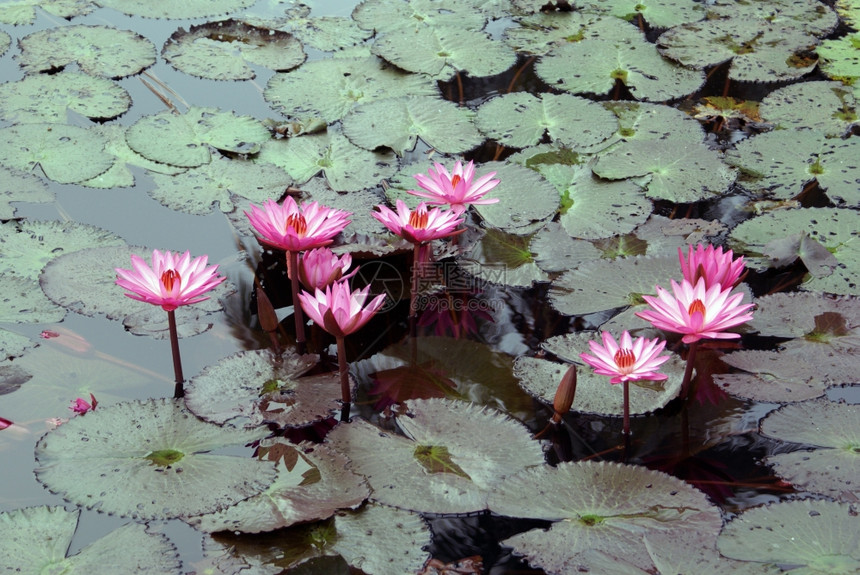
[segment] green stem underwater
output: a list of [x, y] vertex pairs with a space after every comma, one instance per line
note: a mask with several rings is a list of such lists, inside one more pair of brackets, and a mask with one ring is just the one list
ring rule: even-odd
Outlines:
[[175, 383], [174, 398], [180, 398], [184, 397], [184, 378], [182, 370], [180, 352], [179, 348], [177, 327], [175, 317], [175, 310], [167, 311], [168, 315], [169, 332], [175, 377]]

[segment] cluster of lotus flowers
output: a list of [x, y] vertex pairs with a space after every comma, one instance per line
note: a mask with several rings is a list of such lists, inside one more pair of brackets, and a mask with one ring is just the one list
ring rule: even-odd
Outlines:
[[[355, 272], [347, 273], [353, 261], [349, 254], [337, 255], [328, 247], [350, 222], [351, 213], [312, 202], [297, 203], [290, 195], [281, 203], [271, 200], [265, 201], [261, 207], [252, 204], [250, 212], [245, 212], [261, 243], [269, 248], [286, 252], [293, 288], [294, 313], [296, 318], [297, 344], [303, 353], [304, 329], [303, 311], [320, 327], [338, 339], [340, 357], [342, 338], [360, 329], [384, 305], [385, 293], [367, 301], [370, 286], [352, 291], [348, 282]], [[493, 203], [499, 201], [483, 196], [500, 182], [494, 179], [495, 171], [475, 179], [474, 162], [464, 165], [457, 160], [451, 173], [438, 162], [427, 173], [415, 176], [421, 191], [409, 189], [409, 193], [424, 198], [415, 209], [409, 209], [403, 200], [396, 200], [396, 211], [379, 204], [372, 215], [391, 231], [414, 245], [417, 256], [419, 247], [431, 241], [463, 232], [464, 213], [470, 205]], [[189, 253], [178, 254], [153, 250], [151, 267], [140, 256], [131, 255], [133, 270], [116, 268], [118, 285], [126, 289], [128, 297], [160, 306], [168, 312], [171, 323], [171, 342], [176, 342], [174, 312], [177, 307], [197, 303], [208, 298], [205, 294], [226, 279], [217, 274], [217, 265], [208, 266], [205, 254], [192, 260]], [[176, 374], [177, 386], [182, 381], [181, 368]], [[174, 365], [178, 360], [178, 347], [174, 345]], [[299, 282], [309, 291], [298, 291]]]
[[[292, 285], [298, 349], [303, 354], [304, 330], [303, 310], [315, 323], [337, 339], [345, 404], [349, 399], [342, 338], [360, 329], [384, 305], [385, 293], [367, 301], [370, 286], [352, 291], [350, 286], [352, 258], [349, 254], [337, 255], [328, 247], [350, 222], [351, 213], [312, 202], [298, 204], [290, 195], [281, 203], [269, 200], [245, 213], [264, 246], [285, 252]], [[635, 314], [663, 331], [681, 334], [683, 342], [691, 345], [682, 393], [689, 381], [696, 344], [701, 339], [724, 339], [741, 337], [727, 330], [751, 319], [750, 304], [741, 304], [743, 295], [730, 293], [740, 280], [744, 268], [743, 257], [734, 258], [731, 250], [725, 252], [719, 247], [698, 245], [679, 252], [682, 282], [671, 281], [671, 292], [656, 285], [656, 296], [643, 295], [651, 309]], [[463, 233], [464, 213], [470, 205], [498, 202], [483, 196], [499, 183], [492, 172], [476, 179], [473, 163], [463, 164], [458, 161], [451, 172], [438, 162], [427, 174], [415, 174], [420, 189], [407, 192], [424, 199], [412, 210], [399, 198], [393, 210], [382, 204], [371, 214], [392, 232], [414, 245], [413, 274], [417, 273], [421, 247], [431, 241]], [[117, 268], [117, 284], [129, 291], [126, 296], [163, 307], [171, 319], [171, 341], [176, 342], [173, 309], [208, 299], [204, 294], [226, 279], [217, 275], [217, 265], [207, 266], [207, 255], [192, 260], [189, 254], [153, 251], [151, 267], [140, 257], [132, 255], [132, 270]], [[633, 337], [625, 330], [618, 341], [609, 332], [602, 332], [602, 343], [589, 342], [591, 354], [583, 353], [581, 359], [614, 384], [628, 381], [668, 379], [659, 369], [670, 357], [661, 353], [667, 343], [656, 338]], [[174, 344], [174, 364], [178, 365], [178, 347]], [[181, 368], [177, 368], [177, 386], [182, 382]], [[307, 291], [298, 291], [301, 283]], [[416, 311], [410, 306], [410, 318]]]

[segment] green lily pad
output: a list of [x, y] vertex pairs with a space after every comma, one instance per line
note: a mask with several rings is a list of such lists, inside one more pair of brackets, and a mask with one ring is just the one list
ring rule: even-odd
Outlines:
[[271, 531], [299, 523], [327, 519], [340, 509], [354, 509], [363, 503], [370, 493], [362, 478], [346, 468], [348, 463], [347, 457], [334, 451], [326, 445], [305, 444], [296, 446], [282, 438], [265, 439], [260, 443], [259, 458], [275, 462], [278, 474], [273, 484], [264, 492], [222, 511], [193, 518], [189, 522], [196, 528], [207, 532], [224, 531], [251, 533]]
[[790, 353], [786, 351], [742, 350], [721, 357], [723, 361], [729, 365], [746, 371], [747, 373], [714, 374], [713, 382], [732, 395], [763, 402], [794, 402], [822, 396], [830, 382], [822, 376], [822, 369], [810, 362], [810, 358], [804, 354]]
[[8, 323], [49, 323], [60, 322], [66, 314], [66, 310], [50, 301], [41, 289], [34, 289], [38, 287], [32, 279], [10, 274], [0, 276], [0, 321]]
[[104, 150], [106, 143], [105, 139], [95, 131], [71, 125], [61, 125], [49, 123], [32, 123], [0, 128], [0, 157], [3, 165], [26, 172], [33, 172], [38, 165], [49, 179], [66, 184], [77, 183], [97, 177], [109, 169], [113, 162], [112, 156]]
[[453, 26], [468, 30], [480, 30], [486, 24], [486, 16], [474, 7], [472, 2], [459, 2], [455, 0], [413, 0], [409, 2], [386, 0], [364, 0], [357, 5], [352, 13], [352, 17], [362, 28], [382, 34], [404, 28], [413, 29], [419, 26], [436, 27], [446, 27]]
[[509, 27], [504, 33], [505, 42], [518, 52], [533, 55], [543, 55], [562, 45], [573, 42], [604, 37], [616, 39], [620, 41], [634, 41], [640, 38], [640, 30], [618, 18], [598, 14], [593, 11], [587, 12], [577, 10], [536, 14], [542, 5], [538, 6], [535, 1], [533, 9], [528, 11], [528, 15], [518, 19], [518, 26]]
[[101, 135], [106, 139], [105, 152], [112, 154], [114, 158], [113, 166], [105, 172], [94, 178], [83, 181], [79, 184], [87, 187], [101, 189], [111, 189], [135, 186], [135, 176], [129, 166], [133, 166], [143, 168], [155, 174], [175, 175], [183, 172], [185, 168], [159, 163], [149, 160], [133, 151], [126, 142], [126, 127], [119, 124], [102, 124], [93, 126], [91, 130]]
[[[582, 413], [592, 413], [617, 417], [623, 415], [623, 386], [610, 384], [607, 376], [595, 374], [591, 367], [583, 365], [579, 354], [583, 352], [591, 353], [588, 344], [590, 340], [600, 341], [600, 336], [593, 332], [579, 332], [552, 337], [541, 344], [543, 349], [561, 358], [578, 364], [576, 394], [571, 410]], [[686, 364], [675, 354], [670, 354], [670, 360], [661, 366], [659, 371], [668, 375], [668, 380], [651, 385], [640, 385], [635, 382], [629, 383], [630, 414], [635, 415], [650, 413], [665, 406], [673, 399], [678, 396]], [[521, 356], [515, 360], [514, 374], [525, 391], [548, 405], [552, 405], [557, 388], [569, 365], [533, 357]]]
[[243, 351], [228, 357], [205, 369], [187, 383], [185, 392], [186, 406], [199, 417], [216, 424], [251, 427], [258, 426], [265, 421], [275, 422], [284, 427], [299, 427], [327, 418], [339, 407], [336, 398], [340, 397], [339, 379], [326, 374], [302, 378], [303, 374], [316, 365], [318, 358], [313, 355], [300, 355], [285, 351], [277, 359], [268, 351]]
[[860, 526], [860, 520], [852, 505], [820, 500], [783, 501], [747, 510], [731, 521], [725, 526], [717, 541], [719, 552], [730, 558], [793, 566], [792, 571], [800, 575], [856, 573], [860, 566], [860, 552], [856, 542], [856, 535]]
[[768, 455], [765, 460], [779, 476], [798, 489], [822, 494], [848, 502], [853, 502], [860, 491], [856, 479], [860, 473], [860, 409], [856, 404], [839, 403], [824, 399], [788, 405], [770, 413], [761, 421], [761, 433], [778, 440], [816, 446], [816, 449], [805, 449]]
[[181, 400], [155, 399], [102, 406], [83, 417], [74, 418], [44, 435], [36, 445], [36, 477], [47, 488], [84, 507], [108, 513], [145, 519], [161, 519], [199, 515], [223, 509], [264, 491], [275, 480], [275, 469], [271, 462], [245, 457], [213, 454], [208, 452], [231, 446], [239, 446], [263, 437], [260, 432], [225, 428], [201, 421], [188, 411]]
[[20, 356], [28, 349], [36, 345], [28, 338], [4, 329], [0, 329], [0, 359], [11, 359]]
[[[57, 258], [46, 266], [40, 278], [42, 289], [51, 300], [67, 309], [89, 317], [101, 314], [112, 320], [122, 320], [127, 329], [133, 333], [163, 339], [169, 337], [167, 313], [158, 306], [125, 297], [125, 290], [115, 284], [116, 275], [115, 268], [130, 269], [130, 254], [135, 253], [147, 261], [151, 259], [152, 249], [123, 245], [83, 249]], [[223, 310], [221, 302], [233, 289], [229, 282], [224, 282], [206, 294], [211, 298], [193, 305], [181, 306], [175, 310], [179, 337], [189, 337], [206, 331], [212, 327], [213, 321], [210, 314]]]
[[637, 0], [612, 0], [604, 1], [586, 0], [582, 3], [582, 9], [600, 13], [604, 12], [621, 19], [634, 22], [640, 17], [646, 21], [650, 27], [661, 29], [669, 28], [690, 22], [694, 22], [705, 19], [707, 7], [693, 0], [657, 0], [644, 2]]
[[32, 203], [49, 203], [54, 201], [55, 197], [44, 181], [34, 175], [0, 166], [0, 179], [7, 184], [0, 191], [0, 220], [8, 220], [14, 217], [17, 208], [11, 202]]
[[858, 119], [856, 112], [857, 103], [851, 89], [839, 82], [817, 81], [810, 81], [783, 87], [772, 92], [762, 100], [759, 111], [763, 119], [774, 124], [777, 129], [796, 130], [810, 129], [822, 133], [827, 137], [841, 137], [848, 132]]
[[95, 226], [73, 222], [41, 221], [19, 221], [12, 220], [0, 224], [0, 241], [3, 245], [3, 250], [0, 256], [0, 275], [21, 277], [35, 282], [43, 268], [50, 262], [61, 255], [93, 247], [104, 246], [117, 246], [126, 244], [119, 236]]
[[547, 272], [563, 272], [577, 267], [585, 262], [601, 257], [600, 251], [590, 242], [572, 238], [569, 233], [556, 222], [550, 222], [532, 237], [528, 245], [532, 256], [536, 264], [543, 270]]
[[[333, 448], [350, 454], [352, 460], [351, 469], [366, 477], [372, 490], [371, 499], [380, 503], [420, 512], [442, 514], [475, 512], [487, 508], [486, 499], [489, 490], [507, 476], [525, 468], [543, 464], [543, 455], [539, 444], [531, 440], [528, 431], [519, 423], [499, 413], [464, 402], [440, 399], [406, 401], [411, 416], [398, 417], [397, 422], [407, 437], [386, 432], [362, 420], [354, 420], [350, 424], [337, 426], [327, 437]], [[433, 451], [447, 463], [427, 469], [427, 454]]]
[[[805, 0], [798, 2], [781, 2], [762, 8], [768, 14], [744, 15], [734, 14], [730, 17], [687, 24], [670, 29], [658, 38], [657, 45], [662, 55], [697, 70], [731, 61], [728, 78], [739, 81], [762, 82], [775, 82], [800, 78], [813, 70], [818, 60], [806, 54], [818, 41], [809, 28], [816, 28], [815, 21], [825, 21], [835, 27], [836, 19], [831, 10], [814, 1]], [[807, 12], [797, 17], [780, 14], [782, 9], [791, 6]]]
[[460, 22], [453, 26], [433, 26], [405, 27], [389, 30], [376, 39], [371, 48], [373, 53], [400, 68], [411, 72], [425, 74], [435, 79], [445, 81], [450, 80], [460, 73], [466, 73], [473, 77], [483, 77], [497, 75], [512, 67], [516, 62], [516, 53], [506, 45], [495, 41], [484, 31], [464, 29]]
[[134, 32], [106, 26], [68, 25], [32, 33], [19, 41], [21, 52], [18, 58], [20, 66], [28, 73], [48, 71], [76, 63], [80, 69], [90, 75], [108, 78], [121, 78], [137, 74], [156, 62], [156, 47], [147, 39]]
[[343, 132], [354, 145], [369, 150], [387, 146], [400, 156], [415, 148], [419, 137], [429, 146], [443, 153], [456, 154], [466, 152], [480, 145], [485, 140], [473, 123], [473, 113], [449, 101], [429, 96], [412, 96], [373, 101], [355, 106], [343, 119]]
[[719, 573], [723, 575], [778, 575], [785, 572], [775, 565], [754, 563], [730, 559], [722, 555], [717, 551], [715, 543], [706, 546], [702, 544], [699, 534], [688, 532], [680, 533], [673, 531], [665, 532], [650, 532], [643, 537], [646, 547], [659, 573]]
[[705, 134], [701, 124], [696, 120], [680, 110], [665, 105], [643, 102], [611, 101], [602, 104], [618, 117], [619, 128], [615, 138], [610, 139], [610, 143], [617, 141], [644, 140], [652, 141], [670, 139], [678, 144], [699, 145], [705, 140]]
[[190, 107], [186, 113], [180, 115], [167, 111], [143, 117], [129, 127], [126, 136], [127, 143], [134, 151], [153, 161], [183, 167], [196, 167], [209, 162], [211, 158], [210, 147], [239, 154], [253, 154], [258, 152], [263, 144], [272, 137], [260, 122], [249, 116], [239, 116], [232, 112], [224, 112], [214, 108]]
[[530, 238], [505, 233], [495, 229], [489, 229], [485, 235], [478, 241], [473, 249], [465, 254], [463, 258], [458, 262], [461, 269], [474, 276], [496, 284], [515, 287], [529, 287], [535, 282], [549, 281], [549, 277], [537, 264], [530, 250]]
[[538, 144], [547, 132], [556, 143], [574, 150], [591, 147], [603, 142], [616, 132], [618, 124], [613, 114], [597, 103], [569, 94], [543, 94], [536, 96], [526, 92], [515, 92], [495, 97], [480, 106], [476, 118], [477, 127], [484, 134], [505, 146], [522, 148]]
[[181, 19], [210, 17], [247, 8], [254, 4], [256, 0], [189, 0], [179, 3], [169, 0], [152, 0], [142, 4], [136, 0], [99, 0], [99, 5], [117, 10], [126, 14], [148, 18]]
[[722, 524], [721, 514], [718, 508], [709, 503], [705, 495], [677, 478], [643, 467], [605, 462], [581, 461], [574, 463], [561, 463], [557, 467], [543, 466], [532, 468], [507, 478], [491, 490], [488, 503], [491, 510], [501, 515], [554, 521], [549, 530], [535, 529], [504, 539], [502, 544], [513, 548], [515, 554], [525, 556], [531, 565], [552, 574], [569, 573], [571, 564], [588, 571], [581, 554], [588, 550], [601, 551], [613, 557], [619, 557], [640, 568], [650, 570], [653, 566], [643, 540], [644, 535], [660, 532], [697, 532], [699, 546], [714, 541]]
[[181, 563], [175, 546], [162, 533], [150, 533], [144, 524], [129, 523], [115, 529], [71, 556], [67, 554], [77, 527], [80, 510], [68, 511], [60, 507], [39, 506], [0, 512], [0, 526], [6, 534], [0, 542], [0, 555], [4, 568], [11, 571], [26, 573], [69, 573], [73, 572], [94, 573], [107, 570], [115, 573], [130, 572], [155, 575], [170, 573], [181, 573]]
[[382, 61], [376, 57], [326, 59], [309, 62], [294, 71], [275, 74], [268, 82], [263, 94], [264, 98], [273, 108], [289, 118], [319, 117], [329, 123], [342, 119], [355, 105], [393, 97], [416, 96], [433, 96], [439, 93], [436, 83], [424, 76], [406, 73], [383, 65]]
[[[835, 258], [836, 264], [831, 273], [822, 271], [815, 276], [811, 274], [805, 277], [800, 289], [847, 295], [860, 295], [856, 280], [860, 266], [860, 246], [857, 241], [860, 228], [860, 216], [853, 210], [834, 208], [806, 208], [783, 210], [766, 213], [741, 223], [730, 234], [729, 243], [735, 252], [751, 256], [745, 259], [750, 266], [766, 267], [773, 259], [774, 250], [781, 254], [788, 250], [783, 244], [799, 245], [804, 236], [820, 244]], [[807, 267], [814, 267], [812, 262]]]
[[723, 163], [718, 154], [701, 145], [696, 146], [681, 142], [661, 140], [654, 141], [638, 140], [618, 144], [609, 151], [598, 156], [591, 168], [597, 176], [608, 179], [643, 178], [639, 181], [648, 197], [680, 203], [696, 202], [717, 197], [725, 193], [734, 182], [736, 174], [730, 167]]
[[660, 56], [655, 47], [643, 38], [634, 38], [627, 41], [603, 38], [586, 38], [578, 42], [561, 45], [543, 56], [535, 67], [535, 73], [549, 85], [559, 89], [577, 94], [607, 94], [613, 90], [617, 80], [627, 87], [636, 99], [650, 101], [661, 101], [680, 98], [698, 90], [705, 81], [703, 73], [673, 64]]
[[264, 145], [256, 161], [271, 163], [283, 169], [299, 184], [303, 184], [322, 171], [330, 187], [340, 192], [362, 190], [380, 185], [383, 180], [393, 174], [397, 166], [397, 159], [393, 153], [368, 151], [355, 145], [338, 131], [333, 130], [318, 134], [311, 134], [271, 141]]
[[[838, 345], [843, 336], [852, 336], [856, 337], [854, 327], [860, 324], [860, 300], [854, 297], [830, 297], [820, 293], [776, 293], [756, 298], [756, 311], [753, 318], [749, 323], [751, 328], [763, 335], [784, 338], [801, 338]], [[836, 314], [844, 318], [844, 322], [851, 328], [840, 333], [825, 334], [821, 331], [818, 318], [824, 314]]]
[[854, 33], [839, 38], [824, 40], [816, 49], [819, 59], [819, 66], [823, 74], [829, 78], [840, 81], [853, 87], [854, 97], [858, 98], [857, 80], [860, 75], [860, 65], [858, 65], [857, 53], [860, 48], [860, 34]]
[[170, 37], [162, 50], [162, 57], [177, 69], [194, 76], [215, 80], [246, 80], [254, 78], [256, 74], [251, 64], [281, 71], [292, 69], [302, 64], [306, 56], [299, 41], [285, 32], [252, 26], [235, 20], [227, 20], [192, 26], [187, 32], [181, 28]]
[[327, 52], [353, 49], [363, 44], [373, 35], [372, 31], [361, 29], [353, 18], [336, 16], [324, 16], [308, 17], [297, 15], [277, 24], [279, 29], [288, 31], [305, 45], [316, 50]]
[[796, 30], [819, 37], [825, 36], [838, 25], [838, 17], [835, 11], [827, 6], [823, 6], [815, 0], [772, 0], [764, 3], [758, 2], [741, 3], [719, 0], [709, 7], [709, 17], [723, 19], [737, 19], [757, 22], [766, 25], [771, 25], [779, 29]]
[[553, 281], [548, 296], [551, 305], [560, 313], [567, 315], [584, 315], [620, 307], [641, 306], [643, 310], [647, 303], [640, 297], [644, 294], [654, 294], [656, 285], [667, 287], [670, 279], [681, 277], [677, 257], [664, 256], [660, 257], [638, 256], [609, 260], [603, 259], [585, 263], [578, 268], [567, 271]]
[[36, 5], [47, 13], [61, 18], [70, 19], [76, 16], [83, 16], [93, 11], [95, 7], [90, 0], [10, 0], [0, 5], [0, 22], [15, 26], [32, 25], [36, 18]]
[[560, 201], [559, 194], [553, 185], [534, 171], [519, 165], [505, 162], [488, 162], [481, 165], [482, 173], [495, 171], [500, 183], [488, 193], [486, 197], [499, 198], [499, 203], [477, 205], [473, 207], [487, 224], [509, 233], [524, 235], [534, 232], [546, 221], [552, 218], [558, 210]]
[[130, 96], [123, 88], [111, 80], [74, 72], [65, 72], [52, 75], [29, 75], [16, 82], [8, 82], [0, 85], [0, 118], [13, 123], [66, 122], [67, 110], [72, 110], [86, 117], [102, 119], [111, 119], [125, 113], [131, 104]]
[[152, 173], [152, 178], [156, 186], [148, 191], [149, 195], [167, 207], [175, 210], [197, 215], [205, 215], [211, 212], [215, 203], [223, 213], [235, 211], [234, 197], [239, 196], [259, 204], [267, 199], [280, 197], [293, 182], [292, 178], [279, 167], [263, 162], [257, 163], [240, 159], [228, 159], [216, 156], [208, 163], [176, 175]]

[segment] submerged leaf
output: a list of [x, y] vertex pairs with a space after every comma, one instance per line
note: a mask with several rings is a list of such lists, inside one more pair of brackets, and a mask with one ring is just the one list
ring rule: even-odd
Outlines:
[[252, 6], [256, 0], [185, 0], [180, 3], [173, 0], [148, 0], [144, 3], [134, 0], [99, 0], [99, 5], [117, 10], [126, 14], [148, 18], [182, 19], [195, 18], [204, 18], [239, 10]]

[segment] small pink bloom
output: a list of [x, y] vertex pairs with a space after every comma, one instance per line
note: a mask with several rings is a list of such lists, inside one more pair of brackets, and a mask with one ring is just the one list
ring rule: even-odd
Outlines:
[[486, 193], [499, 184], [500, 180], [492, 179], [496, 172], [491, 172], [473, 181], [475, 173], [472, 160], [464, 168], [461, 162], [457, 160], [451, 175], [442, 164], [434, 163], [435, 171], [431, 167], [428, 171], [429, 176], [420, 173], [414, 176], [423, 191], [409, 190], [410, 194], [426, 198], [427, 203], [434, 205], [448, 204], [458, 213], [462, 213], [470, 204], [487, 204], [499, 202], [498, 198], [487, 199], [483, 197]]
[[360, 329], [378, 310], [384, 304], [385, 294], [378, 295], [366, 306], [364, 305], [367, 298], [370, 286], [351, 292], [348, 280], [341, 280], [327, 287], [324, 291], [317, 289], [314, 296], [304, 291], [298, 294], [302, 308], [313, 321], [335, 337], [343, 337]]
[[84, 414], [95, 409], [98, 403], [93, 394], [90, 394], [91, 403], [81, 398], [77, 398], [71, 402], [69, 409], [79, 415]]
[[3, 430], [8, 428], [14, 424], [13, 422], [7, 419], [0, 417], [0, 430]]
[[422, 244], [440, 238], [460, 234], [465, 229], [457, 229], [465, 220], [455, 210], [443, 210], [437, 207], [428, 211], [425, 202], [419, 203], [415, 210], [410, 210], [403, 200], [397, 199], [396, 204], [396, 212], [383, 205], [377, 205], [377, 211], [371, 212], [372, 216], [378, 220], [393, 233], [414, 244]]
[[217, 265], [207, 267], [208, 257], [204, 255], [196, 258], [192, 261], [188, 250], [183, 254], [153, 250], [152, 267], [136, 254], [131, 256], [133, 270], [115, 268], [118, 275], [116, 284], [131, 292], [124, 294], [130, 298], [160, 306], [166, 311], [172, 311], [181, 306], [197, 303], [210, 298], [201, 295], [223, 282], [226, 278], [217, 275]]
[[718, 282], [725, 288], [732, 288], [736, 286], [744, 269], [743, 255], [734, 260], [732, 249], [724, 253], [722, 247], [715, 247], [709, 244], [706, 248], [699, 243], [695, 248], [688, 246], [687, 255], [685, 259], [681, 248], [677, 249], [684, 279], [694, 286], [700, 278], [704, 278], [706, 290]]
[[656, 287], [658, 297], [644, 295], [643, 298], [653, 309], [635, 313], [636, 315], [650, 322], [658, 329], [683, 334], [682, 342], [689, 344], [704, 338], [721, 339], [740, 338], [739, 334], [724, 331], [753, 319], [753, 314], [747, 312], [754, 304], [740, 304], [743, 294], [731, 295], [731, 287], [723, 289], [720, 283], [707, 288], [705, 277], [700, 277], [695, 286], [685, 279], [680, 285], [672, 279], [671, 285], [674, 296], [660, 286]]
[[50, 330], [44, 330], [40, 333], [40, 337], [43, 339], [50, 339], [55, 338], [60, 336], [60, 333]]
[[299, 281], [309, 290], [324, 289], [336, 281], [349, 278], [356, 274], [359, 268], [348, 274], [344, 275], [352, 263], [351, 255], [347, 253], [339, 257], [327, 247], [321, 247], [305, 252], [302, 256], [299, 267]]
[[593, 341], [589, 341], [589, 346], [593, 355], [584, 353], [580, 354], [581, 359], [593, 368], [596, 374], [611, 376], [610, 383], [615, 384], [627, 381], [646, 380], [659, 381], [667, 379], [667, 375], [658, 372], [659, 367], [669, 359], [669, 355], [663, 356], [659, 355], [665, 346], [665, 341], [658, 341], [657, 337], [651, 340], [639, 336], [633, 341], [628, 331], [624, 331], [618, 343], [609, 332], [602, 332], [603, 346]]
[[290, 195], [281, 205], [271, 200], [264, 201], [262, 209], [252, 204], [251, 213], [244, 212], [259, 235], [262, 242], [272, 247], [290, 252], [298, 252], [332, 244], [334, 238], [350, 223], [351, 212], [321, 206], [316, 202], [304, 202], [299, 206]]

